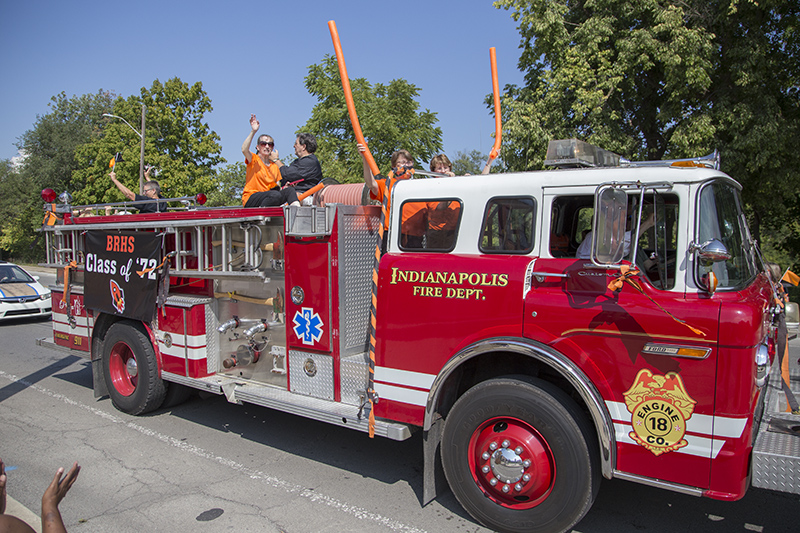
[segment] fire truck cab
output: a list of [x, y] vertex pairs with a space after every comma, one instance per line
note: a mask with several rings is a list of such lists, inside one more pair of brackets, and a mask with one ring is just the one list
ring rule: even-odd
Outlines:
[[[745, 222], [738, 183], [705, 161], [605, 166], [600, 152], [587, 159], [571, 140], [553, 161], [587, 167], [485, 176], [402, 180], [394, 184], [384, 254], [377, 244], [381, 208], [336, 201], [336, 185], [319, 192], [313, 206], [274, 208], [193, 208], [154, 214], [83, 216], [46, 228], [47, 265], [64, 269], [53, 291], [54, 339], [43, 344], [81, 352], [92, 361], [96, 397], [108, 395], [119, 410], [135, 415], [176, 403], [194, 388], [365, 432], [369, 431], [367, 391], [374, 390], [374, 434], [402, 441], [418, 430], [424, 431], [426, 504], [447, 484], [467, 511], [482, 524], [500, 531], [563, 531], [580, 521], [595, 499], [601, 477], [616, 477], [693, 495], [732, 500], [742, 498], [749, 484], [799, 493], [797, 437], [765, 429], [787, 418], [779, 412], [779, 396], [768, 375], [774, 352], [772, 291]], [[120, 259], [94, 250], [87, 239], [96, 233], [103, 242], [146, 234], [160, 238], [163, 264], [131, 277], [156, 275], [159, 294], [150, 320], [136, 319], [114, 309], [86, 306], [109, 291], [107, 280], [97, 284], [98, 262]], [[374, 316], [374, 355], [369, 351], [370, 317]], [[124, 290], [118, 271], [108, 275]]]

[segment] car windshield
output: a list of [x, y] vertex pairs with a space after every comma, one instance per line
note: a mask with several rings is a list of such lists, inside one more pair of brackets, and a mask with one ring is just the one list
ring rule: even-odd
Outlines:
[[30, 283], [36, 281], [23, 270], [15, 265], [0, 265], [0, 283]]

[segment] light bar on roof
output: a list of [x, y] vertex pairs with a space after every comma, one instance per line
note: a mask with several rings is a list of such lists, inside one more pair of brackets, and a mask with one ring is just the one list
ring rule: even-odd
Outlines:
[[545, 160], [544, 164], [549, 166], [564, 167], [616, 167], [620, 166], [620, 156], [577, 139], [566, 139], [564, 140], [553, 140], [549, 141]]

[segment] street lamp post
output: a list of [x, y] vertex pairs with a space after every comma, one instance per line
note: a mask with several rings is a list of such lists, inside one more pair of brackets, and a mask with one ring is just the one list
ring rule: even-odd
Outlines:
[[145, 125], [146, 107], [143, 103], [142, 108], [142, 120], [141, 133], [138, 131], [122, 117], [107, 113], [105, 113], [101, 116], [120, 119], [140, 137], [140, 165], [139, 188], [139, 194], [144, 195], [144, 162], [145, 140], [144, 134], [145, 132]]

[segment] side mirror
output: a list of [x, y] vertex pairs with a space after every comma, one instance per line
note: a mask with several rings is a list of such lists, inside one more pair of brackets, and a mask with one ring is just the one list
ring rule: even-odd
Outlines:
[[713, 264], [719, 262], [723, 262], [729, 260], [731, 256], [724, 244], [717, 239], [711, 239], [699, 245], [692, 242], [689, 246], [689, 253], [696, 253], [700, 261], [700, 267], [704, 269], [705, 273], [701, 275], [699, 281], [703, 289], [711, 295], [716, 291], [718, 283], [718, 279], [712, 270]]
[[726, 261], [730, 259], [731, 255], [723, 243], [717, 239], [711, 239], [699, 245], [692, 243], [689, 246], [689, 252], [692, 253], [697, 252], [699, 257], [703, 262], [708, 263]]
[[627, 213], [627, 194], [619, 188], [608, 187], [600, 190], [595, 196], [594, 229], [592, 236], [592, 258], [595, 263], [601, 266], [620, 263], [625, 254], [625, 237]]

